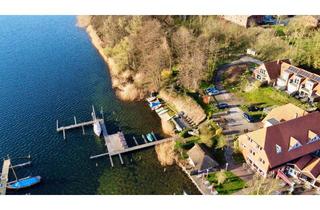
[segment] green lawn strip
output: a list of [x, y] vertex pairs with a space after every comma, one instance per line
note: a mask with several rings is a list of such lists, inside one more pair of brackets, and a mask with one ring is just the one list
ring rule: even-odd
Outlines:
[[282, 91], [280, 91], [272, 87], [261, 87], [256, 89], [249, 92], [236, 92], [234, 93], [241, 97], [246, 101], [247, 104], [259, 103], [263, 103], [266, 106], [283, 105], [289, 103], [291, 103], [305, 109], [308, 105], [304, 104], [297, 99], [293, 97]]
[[245, 182], [241, 179], [233, 174], [232, 172], [228, 171], [225, 172], [227, 178], [223, 184], [219, 185], [217, 185], [217, 179], [215, 173], [209, 174], [208, 176], [208, 180], [209, 182], [214, 184], [215, 185], [215, 189], [219, 192], [217, 193], [225, 195], [231, 194], [235, 192], [244, 188], [245, 186]]

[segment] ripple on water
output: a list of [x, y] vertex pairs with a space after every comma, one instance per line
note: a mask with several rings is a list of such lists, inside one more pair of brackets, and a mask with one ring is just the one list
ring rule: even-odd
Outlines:
[[196, 189], [183, 173], [176, 166], [167, 168], [165, 173], [156, 158], [154, 149], [148, 149], [135, 153], [123, 155], [126, 165], [122, 166], [117, 158], [114, 158], [116, 167], [111, 169], [108, 158], [102, 158], [95, 160], [90, 160], [88, 156], [105, 152], [103, 141], [94, 137], [91, 127], [86, 128], [86, 135], [83, 136], [81, 130], [67, 131], [67, 140], [63, 140], [62, 134], [56, 132], [56, 119], [61, 126], [73, 123], [73, 116], [77, 116], [78, 122], [90, 119], [91, 104], [95, 104], [97, 111], [102, 106], [105, 112], [105, 117], [108, 131], [115, 132], [121, 129], [126, 133], [130, 142], [133, 135], [138, 138], [143, 134], [152, 131], [161, 135], [160, 122], [155, 113], [151, 112], [144, 102], [130, 103], [121, 102], [116, 98], [111, 86], [110, 78], [106, 70], [106, 65], [93, 47], [85, 31], [75, 26], [75, 16], [1, 16], [0, 21], [8, 24], [0, 24], [0, 54], [1, 58], [0, 67], [0, 158], [9, 153], [12, 157], [24, 156], [30, 153], [33, 159], [32, 167], [16, 170], [20, 176], [40, 174], [43, 178], [43, 182], [39, 185], [27, 190], [14, 193], [18, 194], [166, 194], [181, 193], [183, 188], [190, 193], [197, 193]]

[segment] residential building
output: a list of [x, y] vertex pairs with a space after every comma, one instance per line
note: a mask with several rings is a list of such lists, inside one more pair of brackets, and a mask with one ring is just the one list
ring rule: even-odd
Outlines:
[[263, 23], [263, 15], [223, 15], [222, 17], [226, 20], [227, 20], [234, 23], [247, 28], [248, 27], [258, 25]]
[[189, 164], [192, 166], [194, 171], [203, 171], [211, 169], [216, 168], [220, 165], [219, 164], [209, 156], [205, 154], [205, 153], [201, 147], [197, 144], [195, 144], [187, 153], [189, 157], [188, 160]]
[[265, 62], [253, 71], [254, 78], [264, 83], [266, 83], [270, 85], [274, 85], [276, 82], [276, 81], [280, 74], [281, 64], [285, 61], [278, 60], [276, 61], [271, 61]]
[[[260, 174], [265, 177], [269, 174], [272, 174], [280, 169], [284, 169], [288, 163], [295, 161], [303, 156], [310, 155], [320, 150], [320, 112], [314, 112], [309, 114], [301, 112], [296, 115], [292, 113], [284, 114], [281, 116], [276, 116], [274, 112], [269, 115], [265, 121], [267, 123], [263, 128], [239, 136], [239, 146], [247, 163], [251, 166], [251, 168]], [[282, 109], [289, 108], [286, 104]]]
[[288, 94], [293, 95], [298, 94], [300, 98], [305, 98], [306, 101], [315, 102], [320, 100], [320, 76], [316, 74], [312, 73], [300, 68], [296, 67], [292, 65], [286, 60], [278, 60], [276, 61], [272, 61], [264, 63], [254, 70], [253, 74], [256, 79], [262, 82], [266, 82], [270, 85], [275, 86], [277, 89], [286, 91]]
[[288, 104], [280, 106], [277, 107], [272, 109], [262, 121], [264, 127], [268, 127], [279, 123], [282, 122], [297, 118], [305, 115], [309, 113], [299, 107], [291, 103], [288, 103]]
[[320, 189], [320, 157], [318, 157], [314, 155], [307, 155], [300, 158], [293, 162], [288, 164], [285, 170], [286, 173], [290, 176], [300, 180], [318, 189]]

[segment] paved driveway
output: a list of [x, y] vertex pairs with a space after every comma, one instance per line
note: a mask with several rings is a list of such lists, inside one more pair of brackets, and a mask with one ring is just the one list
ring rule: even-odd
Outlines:
[[237, 97], [233, 94], [224, 90], [221, 80], [224, 69], [225, 70], [231, 66], [235, 65], [253, 63], [258, 64], [262, 64], [262, 62], [258, 60], [248, 56], [244, 56], [239, 59], [228, 64], [224, 65], [218, 69], [217, 68], [217, 73], [214, 79], [216, 87], [223, 92], [220, 94], [215, 96], [215, 100], [220, 103], [223, 102], [228, 103], [231, 107], [228, 115], [223, 116], [224, 119], [226, 119], [226, 124], [224, 128], [224, 133], [229, 134], [238, 134], [242, 133], [246, 130], [251, 131], [255, 130], [262, 126], [260, 122], [256, 123], [249, 123], [243, 116], [243, 111], [238, 107], [244, 103], [242, 99]]
[[214, 79], [216, 87], [223, 92], [215, 97], [216, 103], [222, 103], [220, 102], [228, 103], [230, 106], [228, 114], [220, 116], [225, 119], [225, 123], [223, 127], [223, 132], [226, 136], [227, 140], [227, 145], [224, 151], [225, 160], [228, 164], [228, 170], [230, 170], [236, 175], [242, 179], [247, 182], [251, 180], [254, 174], [249, 170], [244, 169], [241, 164], [236, 164], [232, 156], [233, 152], [233, 133], [238, 135], [248, 131], [253, 131], [263, 126], [260, 122], [256, 123], [251, 123], [246, 120], [243, 116], [243, 111], [238, 107], [244, 103], [242, 99], [237, 97], [233, 94], [224, 90], [221, 80], [224, 71], [231, 66], [235, 65], [253, 63], [260, 65], [262, 62], [253, 58], [245, 56], [238, 60], [234, 61], [219, 68], [216, 75]]

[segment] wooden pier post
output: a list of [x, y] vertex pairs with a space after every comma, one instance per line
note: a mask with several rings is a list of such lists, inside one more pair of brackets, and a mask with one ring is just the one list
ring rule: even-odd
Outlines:
[[118, 156], [119, 154], [120, 161], [122, 165], [124, 164], [121, 154], [119, 152]]
[[82, 134], [85, 135], [84, 125], [83, 127], [82, 125]]
[[156, 141], [158, 140], [153, 131], [151, 133], [153, 137]]
[[133, 139], [136, 145], [139, 145], [135, 137], [133, 135]]
[[145, 136], [142, 134], [142, 137], [145, 143], [148, 143]]
[[112, 167], [114, 167], [113, 160], [112, 161], [112, 157], [109, 153], [109, 157], [110, 161]]
[[74, 118], [74, 123], [76, 126], [77, 123], [75, 115]]
[[66, 139], [65, 129], [63, 129], [63, 138]]

